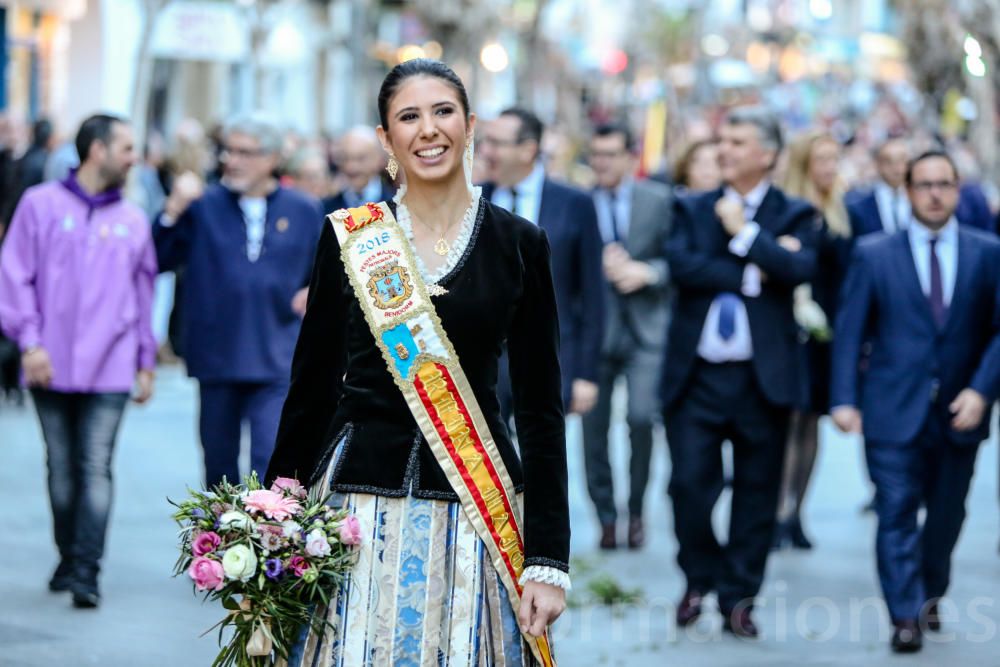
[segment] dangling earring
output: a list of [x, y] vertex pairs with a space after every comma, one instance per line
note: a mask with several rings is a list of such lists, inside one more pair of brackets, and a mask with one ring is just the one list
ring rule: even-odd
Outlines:
[[463, 165], [464, 169], [467, 187], [471, 193], [474, 189], [473, 178], [474, 156], [474, 140], [469, 138], [466, 145], [466, 149], [464, 155], [464, 161]]
[[391, 180], [395, 181], [399, 169], [399, 165], [394, 155], [390, 154], [386, 168], [386, 170]]

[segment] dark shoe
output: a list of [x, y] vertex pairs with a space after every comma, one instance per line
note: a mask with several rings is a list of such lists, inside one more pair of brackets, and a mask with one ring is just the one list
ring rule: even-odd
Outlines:
[[97, 608], [100, 603], [100, 597], [97, 580], [98, 570], [96, 567], [88, 567], [84, 568], [77, 568], [75, 579], [71, 585], [73, 607], [85, 609]]
[[773, 539], [772, 540], [771, 551], [775, 552], [783, 550], [791, 544], [791, 540], [790, 536], [788, 523], [784, 521], [778, 521], [775, 526]]
[[793, 548], [799, 550], [809, 550], [813, 549], [813, 544], [804, 533], [800, 519], [796, 517], [788, 523], [788, 537]]
[[633, 517], [629, 519], [628, 532], [628, 547], [631, 549], [637, 549], [642, 547], [645, 543], [644, 526], [641, 517]]
[[922, 636], [918, 623], [914, 620], [894, 622], [894, 633], [891, 642], [891, 648], [893, 652], [900, 653], [913, 653], [922, 650]]
[[939, 610], [938, 602], [935, 601], [928, 604], [924, 613], [924, 621], [926, 629], [933, 632], [941, 632], [942, 625]]
[[703, 593], [694, 589], [688, 589], [685, 593], [678, 606], [676, 613], [676, 623], [678, 627], [686, 627], [696, 622], [702, 612]]
[[67, 561], [60, 561], [47, 586], [51, 592], [64, 592], [70, 590], [73, 582], [72, 565]]
[[747, 608], [728, 612], [723, 611], [723, 630], [743, 639], [755, 639], [759, 637], [759, 632], [751, 617], [751, 610]]
[[602, 532], [599, 547], [603, 550], [613, 550], [617, 548], [616, 528], [616, 524], [612, 522], [613, 523], [604, 523], [601, 527]]

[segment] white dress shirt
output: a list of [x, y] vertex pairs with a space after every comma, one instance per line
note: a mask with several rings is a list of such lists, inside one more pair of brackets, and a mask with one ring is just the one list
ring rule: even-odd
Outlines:
[[244, 197], [239, 198], [239, 205], [241, 209], [246, 227], [247, 250], [247, 257], [252, 262], [256, 262], [260, 258], [265, 231], [267, 204], [266, 198], [260, 197]]
[[510, 188], [496, 188], [492, 194], [491, 202], [528, 220], [533, 223], [538, 224], [545, 173], [543, 165], [539, 161], [528, 176], [514, 187], [517, 193], [517, 210], [512, 210], [512, 192]]
[[942, 295], [945, 308], [950, 305], [954, 292], [957, 274], [958, 254], [958, 223], [953, 216], [937, 234], [914, 218], [908, 229], [909, 242], [922, 291], [929, 299], [930, 293], [930, 240], [936, 237], [937, 241], [935, 250], [941, 271]]
[[[697, 350], [699, 356], [709, 362], [718, 363], [750, 360], [754, 354], [748, 316], [745, 305], [742, 301], [736, 306], [734, 334], [727, 340], [723, 340], [718, 331], [721, 306], [718, 297], [710, 306], [703, 328]], [[739, 233], [733, 236], [728, 245], [729, 252], [744, 258], [760, 232], [760, 226], [753, 220], [770, 187], [770, 181], [764, 180], [742, 198], [731, 186], [725, 189], [723, 197], [739, 200], [744, 204], [744, 213], [747, 223]], [[750, 263], [745, 266], [741, 291], [743, 298], [753, 298], [760, 295], [761, 287], [760, 270], [755, 264]]]
[[630, 178], [625, 178], [614, 191], [614, 213], [612, 217], [612, 202], [610, 190], [599, 188], [594, 191], [594, 199], [600, 233], [605, 244], [615, 241], [614, 227], [617, 222], [618, 241], [624, 245], [629, 233], [634, 181]]
[[900, 229], [905, 229], [911, 218], [911, 209], [909, 200], [905, 189], [901, 187], [894, 190], [883, 181], [878, 181], [875, 186], [874, 191], [880, 218], [884, 232], [891, 234]]

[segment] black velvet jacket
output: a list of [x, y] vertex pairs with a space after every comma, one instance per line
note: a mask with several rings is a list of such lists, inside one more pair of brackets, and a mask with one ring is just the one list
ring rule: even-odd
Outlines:
[[[456, 268], [438, 283], [449, 291], [433, 300], [518, 493], [523, 491], [526, 565], [547, 565], [568, 571], [569, 530], [565, 434], [558, 353], [559, 327], [550, 266], [550, 253], [545, 231], [482, 199], [469, 246]], [[347, 438], [331, 479], [334, 491], [458, 500], [387, 369], [345, 273], [335, 232], [327, 222], [321, 234], [311, 281], [308, 306], [294, 355], [291, 383], [266, 479], [285, 475], [314, 482], [328, 466], [338, 441]], [[520, 459], [501, 418], [496, 392], [498, 360], [504, 340], [508, 345], [520, 450]]]

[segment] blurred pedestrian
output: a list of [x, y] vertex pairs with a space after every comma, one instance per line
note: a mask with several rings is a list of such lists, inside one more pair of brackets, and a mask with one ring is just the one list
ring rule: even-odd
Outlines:
[[[327, 160], [321, 151], [315, 148], [302, 148], [293, 155], [288, 161], [286, 167], [288, 175], [291, 180], [291, 187], [314, 198], [318, 203], [330, 196], [332, 184]], [[328, 214], [333, 211], [323, 211]]]
[[667, 323], [669, 268], [661, 253], [671, 225], [672, 203], [670, 189], [659, 183], [634, 179], [637, 162], [635, 141], [627, 125], [604, 124], [596, 128], [590, 141], [589, 160], [598, 186], [592, 191], [604, 248], [603, 265], [605, 279], [605, 321], [596, 406], [583, 417], [583, 438], [588, 490], [601, 526], [600, 548], [611, 549], [617, 547], [617, 513], [608, 451], [613, 389], [621, 377], [627, 385], [627, 422], [631, 452], [627, 542], [629, 548], [640, 548], [646, 540], [643, 519], [644, 496], [649, 478], [654, 425], [659, 422], [657, 395]]
[[673, 178], [676, 185], [676, 191], [678, 195], [690, 193], [701, 193], [714, 190], [722, 184], [718, 160], [718, 142], [714, 139], [704, 139], [692, 143], [682, 152], [675, 166]]
[[184, 317], [182, 327], [187, 373], [198, 380], [200, 389], [200, 432], [208, 487], [226, 478], [234, 483], [241, 479], [238, 466], [242, 423], [250, 422], [251, 470], [263, 475], [273, 448], [280, 412], [287, 390], [293, 350], [306, 303], [310, 266], [322, 222], [316, 203], [305, 195], [279, 186], [274, 174], [279, 163], [282, 137], [276, 125], [265, 116], [254, 114], [235, 118], [225, 126], [222, 181], [203, 190], [201, 179], [189, 171], [177, 178], [161, 215], [154, 224], [154, 237], [162, 271], [187, 266], [182, 296]]
[[27, 189], [44, 181], [44, 172], [46, 161], [52, 149], [54, 134], [52, 123], [48, 119], [42, 118], [35, 121], [32, 126], [30, 145], [25, 152], [14, 164], [14, 193], [10, 210], [12, 213], [23, 194]]
[[[701, 615], [704, 595], [716, 590], [725, 630], [743, 638], [759, 635], [751, 613], [762, 582], [775, 523], [790, 411], [798, 396], [796, 337], [792, 292], [796, 286], [815, 278], [819, 216], [810, 204], [787, 196], [768, 180], [783, 145], [778, 118], [762, 107], [737, 107], [728, 113], [720, 130], [719, 156], [725, 187], [677, 201], [667, 255], [677, 294], [671, 318], [662, 385], [665, 421], [672, 464], [670, 490], [679, 549], [678, 560], [688, 586], [675, 614], [679, 627], [691, 624]], [[723, 486], [721, 448], [726, 439], [733, 444], [732, 504], [727, 545], [721, 546], [712, 530], [712, 513]]]
[[910, 158], [910, 147], [904, 138], [894, 137], [887, 140], [877, 147], [874, 154], [878, 179], [870, 193], [854, 200], [847, 205], [853, 236], [858, 237], [877, 232], [892, 233], [907, 226], [911, 216], [909, 200], [906, 193], [904, 181], [907, 165]]
[[[482, 136], [480, 154], [490, 179], [483, 187], [483, 195], [490, 201], [541, 227], [548, 236], [552, 253], [552, 268], [560, 321], [560, 353], [563, 398], [569, 412], [583, 414], [590, 411], [597, 402], [599, 370], [604, 322], [604, 280], [602, 268], [602, 242], [593, 201], [586, 192], [549, 178], [540, 160], [540, 149], [544, 127], [540, 119], [532, 112], [521, 108], [509, 108], [487, 124]], [[502, 359], [497, 390], [505, 417], [511, 416], [512, 397], [508, 364]]]
[[136, 158], [131, 128], [123, 118], [95, 114], [82, 123], [75, 142], [84, 162], [64, 182], [50, 182], [28, 189], [17, 208], [9, 236], [0, 255], [0, 320], [7, 334], [19, 343], [26, 382], [31, 389], [46, 445], [49, 495], [60, 562], [48, 585], [51, 591], [71, 590], [76, 607], [97, 607], [100, 600], [98, 578], [112, 500], [112, 455], [121, 418], [134, 383], [136, 402], [144, 403], [152, 396], [156, 346], [149, 322], [156, 263], [149, 223], [139, 208], [123, 200], [120, 191]]
[[323, 211], [327, 213], [343, 208], [361, 206], [366, 203], [375, 203], [391, 200], [395, 189], [384, 182], [381, 175], [385, 165], [385, 154], [377, 139], [374, 128], [366, 126], [358, 126], [347, 131], [338, 142], [339, 177], [343, 187], [339, 193], [322, 201]]
[[[921, 650], [923, 632], [941, 630], [940, 602], [950, 583], [951, 556], [965, 518], [965, 503], [980, 442], [988, 437], [992, 404], [1000, 392], [1000, 244], [993, 235], [958, 224], [954, 216], [959, 196], [958, 172], [948, 154], [931, 150], [911, 161], [905, 177], [913, 218], [902, 231], [858, 242], [843, 290], [844, 300], [836, 323], [832, 388], [833, 420], [842, 431], [864, 434], [869, 472], [876, 486], [876, 510], [879, 519], [876, 541], [878, 573], [894, 627], [891, 648], [898, 653]], [[867, 371], [859, 374], [858, 367], [866, 340], [871, 345]]]
[[787, 167], [782, 186], [786, 194], [800, 198], [812, 204], [823, 215], [824, 224], [819, 237], [817, 274], [813, 282], [798, 286], [794, 291], [795, 315], [800, 331], [801, 370], [803, 374], [800, 398], [791, 419], [776, 529], [773, 545], [777, 550], [786, 546], [807, 550], [813, 547], [802, 526], [801, 513], [805, 495], [812, 476], [819, 445], [819, 417], [829, 412], [829, 396], [832, 325], [836, 315], [840, 289], [850, 256], [852, 234], [844, 202], [846, 187], [839, 174], [840, 145], [830, 134], [823, 131], [812, 131], [800, 136], [790, 144]]

